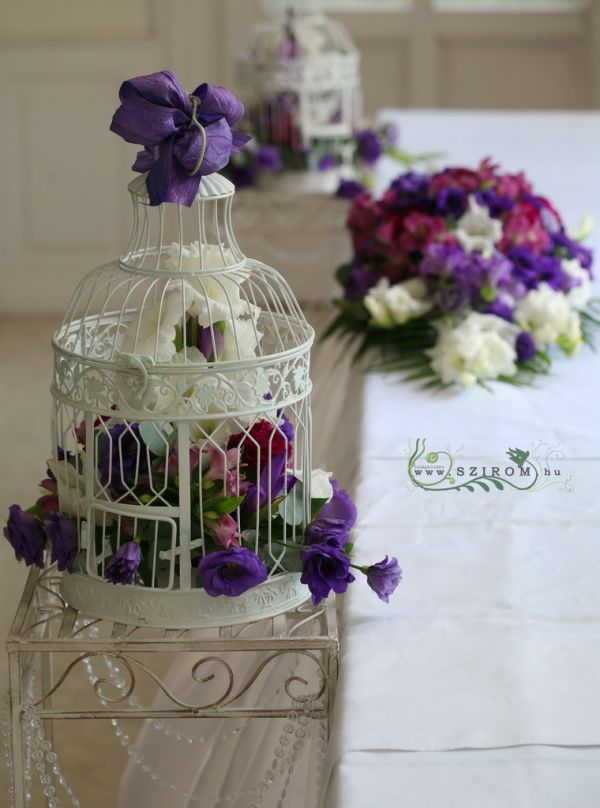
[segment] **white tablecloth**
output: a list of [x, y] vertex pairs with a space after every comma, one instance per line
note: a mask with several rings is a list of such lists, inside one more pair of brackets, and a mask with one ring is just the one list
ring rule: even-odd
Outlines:
[[[401, 805], [405, 808], [522, 808], [567, 808], [597, 805], [600, 792], [600, 440], [600, 367], [597, 356], [587, 349], [576, 360], [557, 359], [553, 374], [533, 390], [496, 385], [493, 394], [480, 389], [431, 395], [390, 377], [367, 376], [363, 397], [361, 473], [358, 495], [360, 522], [356, 534], [358, 556], [375, 561], [388, 551], [398, 556], [406, 575], [390, 605], [381, 604], [359, 581], [346, 596], [343, 611], [342, 660], [330, 761], [330, 778], [323, 797], [324, 808], [363, 808], [368, 805]], [[490, 154], [508, 171], [527, 170], [537, 190], [553, 200], [573, 228], [586, 212], [600, 220], [600, 114], [545, 114], [406, 112], [397, 115], [404, 147], [415, 152], [446, 148], [448, 162], [471, 164]], [[432, 493], [408, 487], [408, 444], [427, 437], [431, 449], [460, 446], [466, 459], [480, 464], [500, 460], [508, 447], [538, 445], [543, 453], [556, 448], [567, 456], [561, 467], [569, 485], [554, 484], [538, 491], [452, 491]]]

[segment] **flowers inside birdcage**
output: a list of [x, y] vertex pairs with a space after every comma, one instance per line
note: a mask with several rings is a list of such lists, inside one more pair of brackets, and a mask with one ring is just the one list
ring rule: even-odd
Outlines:
[[139, 171], [149, 155], [148, 173], [130, 183], [135, 225], [127, 250], [120, 258], [89, 273], [77, 287], [54, 339], [53, 451], [38, 501], [26, 511], [13, 504], [4, 533], [18, 559], [40, 567], [51, 561], [62, 573], [61, 594], [76, 609], [121, 621], [179, 627], [230, 624], [299, 605], [311, 593], [316, 604], [331, 592], [344, 592], [359, 570], [379, 597], [386, 601], [402, 575], [395, 558], [370, 566], [353, 563], [351, 535], [357, 511], [349, 496], [327, 472], [311, 469], [311, 431], [309, 359], [313, 335], [288, 285], [274, 269], [246, 258], [237, 245], [230, 220], [234, 185], [211, 170], [224, 164], [244, 141], [233, 129], [244, 109], [227, 90], [202, 84], [188, 97], [171, 74], [164, 72], [125, 81], [120, 90], [121, 105], [113, 118], [112, 130], [144, 147], [133, 167]]
[[[196, 582], [208, 595], [236, 597], [265, 580], [276, 570], [298, 571], [310, 590], [316, 604], [331, 592], [342, 593], [354, 579], [351, 568], [365, 573], [370, 586], [386, 601], [402, 575], [395, 559], [367, 567], [352, 564], [350, 532], [356, 520], [356, 509], [347, 492], [327, 473], [317, 468], [311, 472], [310, 517], [304, 526], [304, 483], [294, 466], [294, 426], [282, 411], [276, 411], [215, 442], [192, 443], [183, 465], [190, 473], [188, 496], [191, 504], [192, 558]], [[179, 573], [177, 561], [173, 566], [174, 535], [172, 522], [136, 516], [135, 506], [177, 507], [181, 497], [181, 467], [175, 429], [170, 424], [136, 423], [124, 419], [115, 411], [113, 416], [96, 422], [93, 435], [94, 444], [97, 517], [89, 540], [105, 579], [115, 584], [134, 584], [159, 588]], [[87, 553], [78, 547], [84, 501], [75, 494], [90, 447], [82, 444], [76, 453], [60, 453], [62, 459], [49, 461], [46, 478], [40, 483], [44, 493], [27, 512], [13, 504], [4, 533], [19, 560], [42, 567], [46, 550], [61, 572], [85, 571]], [[129, 515], [116, 515], [113, 505], [134, 506]], [[385, 568], [385, 587], [381, 582], [380, 564]], [[83, 440], [84, 429], [77, 430]]]
[[591, 341], [593, 328], [600, 324], [596, 302], [591, 299], [592, 251], [582, 244], [588, 226], [576, 237], [570, 235], [554, 204], [535, 192], [526, 175], [503, 173], [487, 158], [475, 170], [454, 166], [432, 174], [406, 173], [396, 178], [379, 200], [364, 192], [353, 197], [347, 220], [354, 251], [353, 261], [337, 270], [345, 295], [336, 301], [339, 312], [328, 332], [347, 336], [357, 343], [357, 357], [369, 351], [379, 353], [383, 369], [400, 370], [429, 386], [450, 385], [466, 387], [491, 380], [529, 384], [540, 374], [548, 373], [557, 349], [570, 358]]

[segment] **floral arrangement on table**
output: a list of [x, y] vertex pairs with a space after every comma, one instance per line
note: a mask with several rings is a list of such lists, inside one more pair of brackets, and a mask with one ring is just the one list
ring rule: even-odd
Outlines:
[[487, 158], [475, 169], [451, 166], [433, 174], [408, 172], [397, 177], [379, 200], [362, 191], [353, 196], [347, 220], [354, 251], [353, 260], [336, 271], [345, 294], [335, 302], [340, 311], [326, 333], [337, 333], [357, 344], [356, 358], [372, 350], [380, 354], [379, 368], [404, 371], [409, 379], [420, 379], [425, 386], [484, 385], [491, 380], [527, 384], [551, 368], [553, 348], [573, 357], [590, 338], [594, 327], [600, 325], [599, 315], [591, 296], [592, 252], [581, 243], [590, 230], [588, 222], [575, 237], [568, 234], [559, 212], [548, 199], [535, 193], [525, 174], [505, 174]]

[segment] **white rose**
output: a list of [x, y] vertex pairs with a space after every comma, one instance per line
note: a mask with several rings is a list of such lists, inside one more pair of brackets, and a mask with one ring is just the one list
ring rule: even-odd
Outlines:
[[518, 301], [514, 312], [515, 322], [523, 329], [529, 331], [537, 348], [542, 349], [549, 345], [556, 344], [566, 353], [570, 355], [578, 351], [582, 343], [582, 336], [579, 316], [577, 312], [572, 309], [566, 295], [553, 289], [547, 283], [542, 283], [538, 288], [530, 291], [525, 297]]
[[515, 344], [517, 329], [513, 325], [494, 315], [486, 315], [472, 312], [457, 325], [449, 326], [441, 323], [437, 325], [439, 336], [435, 347], [427, 351], [433, 368], [444, 384], [457, 383], [465, 387], [473, 385], [480, 379], [494, 379], [500, 376], [513, 376], [517, 373]]
[[404, 323], [427, 312], [431, 307], [431, 303], [426, 300], [427, 291], [425, 283], [420, 278], [415, 278], [390, 286], [388, 278], [382, 278], [369, 292], [363, 300], [365, 306], [371, 315], [373, 322], [383, 327], [390, 327]]
[[455, 234], [461, 246], [468, 252], [478, 252], [488, 255], [492, 253], [495, 245], [502, 237], [502, 225], [500, 221], [490, 216], [489, 209], [485, 206], [479, 204], [475, 196], [470, 195], [468, 200], [469, 208], [458, 221]]
[[136, 319], [128, 325], [121, 348], [122, 352], [145, 356], [149, 356], [159, 363], [171, 361], [176, 352], [174, 341], [176, 337], [176, 327], [182, 320], [182, 299], [180, 290], [172, 289], [165, 294], [160, 302], [143, 309]]
[[579, 309], [584, 309], [591, 297], [591, 280], [588, 272], [580, 263], [577, 259], [565, 260], [561, 261], [561, 266], [564, 271], [579, 282], [578, 285], [569, 290], [566, 296], [572, 308]]

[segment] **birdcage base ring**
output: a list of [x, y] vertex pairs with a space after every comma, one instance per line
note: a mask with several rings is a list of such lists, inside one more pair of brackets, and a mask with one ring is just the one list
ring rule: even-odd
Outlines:
[[118, 585], [80, 573], [64, 574], [61, 583], [61, 594], [69, 606], [87, 615], [125, 624], [163, 628], [212, 628], [251, 622], [272, 617], [297, 607], [306, 601], [310, 591], [300, 580], [300, 573], [281, 573], [256, 586], [237, 597], [211, 597], [203, 589], [179, 590], [161, 590], [132, 585]]

